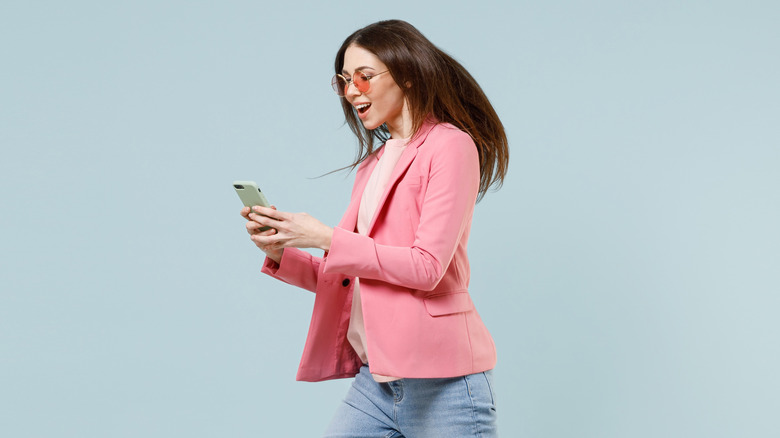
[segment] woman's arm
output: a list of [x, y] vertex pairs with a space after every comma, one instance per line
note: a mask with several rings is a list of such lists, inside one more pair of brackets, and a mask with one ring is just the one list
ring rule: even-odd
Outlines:
[[[480, 174], [478, 153], [475, 144], [467, 134], [454, 129], [443, 129], [436, 139], [424, 145], [426, 154], [431, 153], [427, 187], [420, 211], [420, 220], [412, 246], [395, 246], [378, 244], [371, 238], [346, 229], [328, 227], [306, 213], [288, 213], [262, 207], [253, 207], [255, 212], [247, 216], [262, 226], [270, 226], [278, 230], [277, 234], [252, 236], [255, 243], [270, 248], [319, 248], [329, 251], [324, 272], [374, 279], [418, 290], [433, 290], [442, 278], [471, 219], [479, 187]], [[282, 268], [286, 261], [283, 255]]]
[[262, 272], [286, 283], [308, 290], [312, 292], [316, 292], [316, 287], [318, 282], [319, 270], [322, 258], [313, 256], [307, 252], [294, 248], [288, 248], [284, 250], [280, 264], [267, 257], [261, 271]]
[[[262, 217], [253, 213], [246, 206], [240, 214], [248, 220], [246, 227], [251, 239], [267, 256], [262, 268], [262, 272], [287, 283], [296, 286], [315, 292], [318, 278], [319, 268], [322, 259], [295, 248], [284, 248], [277, 244], [278, 240], [268, 243], [267, 238], [278, 235], [280, 230], [272, 228], [265, 231], [260, 231], [265, 225], [253, 220]], [[276, 207], [266, 208], [266, 213], [272, 214], [276, 213]], [[279, 226], [280, 222], [274, 222], [271, 226]]]
[[323, 272], [335, 272], [383, 281], [402, 286], [422, 290], [433, 290], [443, 276], [461, 240], [463, 233], [470, 222], [479, 188], [480, 171], [477, 149], [470, 137], [464, 133], [448, 131], [445, 139], [438, 138], [436, 144], [425, 144], [425, 148], [432, 147], [424, 153], [431, 153], [428, 184], [420, 211], [420, 220], [412, 247], [393, 246], [378, 244], [372, 238], [337, 227], [332, 234], [329, 253]]

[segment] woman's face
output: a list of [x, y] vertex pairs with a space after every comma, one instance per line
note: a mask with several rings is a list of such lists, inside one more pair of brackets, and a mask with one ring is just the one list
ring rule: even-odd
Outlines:
[[368, 92], [362, 93], [353, 85], [348, 86], [344, 97], [355, 109], [365, 128], [374, 130], [386, 122], [392, 138], [405, 138], [410, 136], [411, 120], [402, 90], [395, 82], [389, 72], [377, 75], [379, 73], [387, 71], [388, 67], [373, 53], [361, 47], [351, 44], [345, 51], [343, 68], [341, 75], [349, 79], [358, 70], [369, 76], [378, 75], [371, 78], [369, 82], [370, 86]]

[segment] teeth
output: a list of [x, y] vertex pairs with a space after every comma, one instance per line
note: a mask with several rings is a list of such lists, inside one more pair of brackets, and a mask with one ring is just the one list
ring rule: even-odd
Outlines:
[[365, 104], [360, 104], [355, 107], [359, 110], [362, 110], [366, 108], [371, 104], [369, 103], [363, 103]]

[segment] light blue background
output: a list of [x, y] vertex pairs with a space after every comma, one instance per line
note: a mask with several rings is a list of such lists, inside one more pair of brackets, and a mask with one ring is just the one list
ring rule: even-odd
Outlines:
[[497, 343], [500, 358], [496, 371], [501, 434], [506, 437], [770, 437], [780, 431], [780, 323], [780, 202], [780, 7], [776, 1], [625, 1], [476, 2], [30, 1], [1, 0], [0, 7], [0, 246], [0, 436], [9, 437], [308, 437], [321, 433], [349, 382], [301, 383], [294, 381], [314, 296], [260, 275], [261, 253], [248, 241], [231, 181], [254, 178], [280, 210], [306, 211], [334, 225], [346, 207], [353, 175], [317, 176], [350, 162], [355, 146], [329, 84], [335, 51], [351, 31], [381, 18], [405, 18], [463, 63], [482, 85], [506, 126], [513, 149], [506, 186], [477, 205], [470, 247], [473, 298]]

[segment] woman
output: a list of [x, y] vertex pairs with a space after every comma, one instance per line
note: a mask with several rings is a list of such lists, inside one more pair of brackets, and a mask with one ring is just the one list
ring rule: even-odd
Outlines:
[[[500, 187], [507, 169], [508, 148], [503, 126], [478, 84], [460, 64], [437, 48], [409, 23], [396, 20], [374, 23], [349, 35], [336, 55], [333, 83], [348, 124], [359, 140], [359, 153], [351, 168], [358, 167], [350, 204], [341, 222], [334, 229], [303, 213], [294, 214], [261, 207], [242, 209], [252, 241], [267, 254], [262, 271], [278, 279], [316, 293], [312, 319], [297, 378], [306, 382], [357, 376], [325, 435], [329, 437], [490, 437], [496, 434], [492, 373], [496, 360], [494, 343], [474, 307], [468, 292], [469, 266], [466, 250], [474, 204], [492, 186]], [[325, 251], [321, 259], [297, 248], [319, 248]]]

